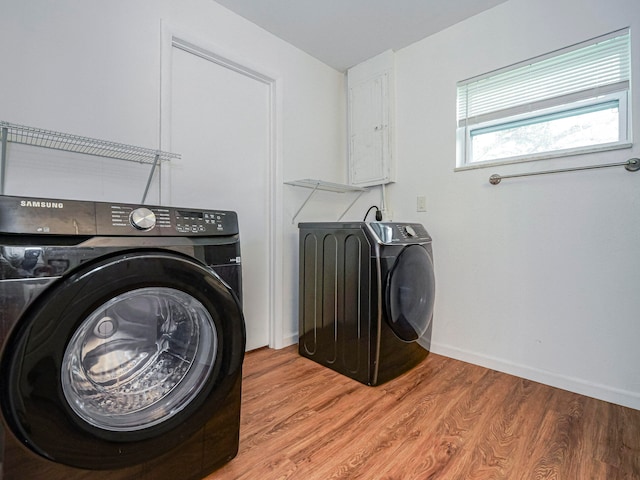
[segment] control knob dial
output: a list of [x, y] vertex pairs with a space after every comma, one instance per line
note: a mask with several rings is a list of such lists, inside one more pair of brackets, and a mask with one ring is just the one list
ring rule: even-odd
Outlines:
[[416, 237], [417, 235], [413, 227], [409, 225], [406, 225], [404, 228], [406, 233], [408, 237]]
[[144, 207], [140, 207], [133, 210], [130, 215], [130, 221], [132, 226], [139, 230], [145, 231], [153, 228], [156, 224], [156, 215], [149, 209]]

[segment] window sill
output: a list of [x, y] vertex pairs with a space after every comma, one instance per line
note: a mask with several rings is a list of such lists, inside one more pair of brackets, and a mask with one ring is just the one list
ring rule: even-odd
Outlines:
[[608, 151], [612, 151], [631, 148], [634, 144], [630, 142], [621, 143], [591, 147], [586, 149], [574, 150], [563, 152], [555, 152], [537, 155], [528, 156], [514, 157], [503, 160], [480, 162], [455, 167], [453, 172], [491, 168], [508, 165], [524, 163], [537, 162], [541, 161], [568, 157], [603, 152]]

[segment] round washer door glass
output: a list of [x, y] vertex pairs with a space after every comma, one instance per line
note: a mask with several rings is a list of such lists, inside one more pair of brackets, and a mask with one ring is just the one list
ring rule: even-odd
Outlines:
[[431, 257], [425, 248], [419, 245], [409, 245], [401, 251], [388, 275], [386, 291], [386, 310], [388, 322], [391, 328], [400, 339], [408, 342], [417, 340], [427, 331], [432, 319], [435, 290], [435, 282], [433, 266]]
[[166, 420], [179, 412], [196, 397], [211, 372], [216, 355], [217, 333], [210, 314], [201, 302], [183, 291], [165, 287], [148, 287], [125, 292], [100, 306], [84, 320], [68, 343], [61, 368], [61, 380], [63, 392], [70, 406], [80, 418], [96, 427], [113, 431], [132, 431], [149, 427]]

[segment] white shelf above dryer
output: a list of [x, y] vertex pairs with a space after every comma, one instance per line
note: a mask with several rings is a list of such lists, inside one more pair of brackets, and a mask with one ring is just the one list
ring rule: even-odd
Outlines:
[[181, 158], [179, 154], [97, 139], [10, 123], [0, 120], [0, 140], [1, 144], [0, 161], [0, 194], [4, 193], [5, 170], [7, 158], [7, 143], [9, 142], [63, 151], [133, 162], [152, 165], [141, 203], [145, 202], [149, 187], [156, 167], [162, 161]]
[[336, 193], [345, 193], [354, 192], [358, 194], [355, 197], [339, 218], [337, 221], [341, 220], [347, 212], [366, 190], [366, 188], [329, 182], [313, 179], [303, 179], [299, 180], [283, 182], [288, 185], [310, 189], [312, 190], [293, 216], [292, 223], [295, 223], [295, 220], [299, 214], [317, 191], [324, 191]]

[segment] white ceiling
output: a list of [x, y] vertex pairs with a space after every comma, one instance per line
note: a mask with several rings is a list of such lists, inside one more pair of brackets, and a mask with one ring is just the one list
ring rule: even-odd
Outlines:
[[507, 0], [216, 0], [216, 2], [341, 72], [348, 68], [389, 49], [398, 50], [501, 3]]

